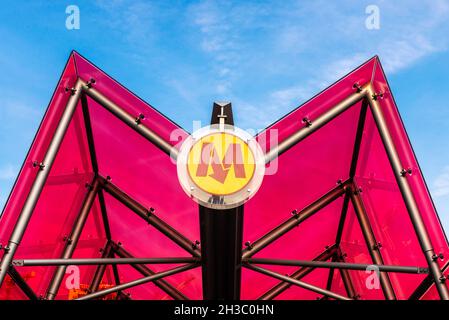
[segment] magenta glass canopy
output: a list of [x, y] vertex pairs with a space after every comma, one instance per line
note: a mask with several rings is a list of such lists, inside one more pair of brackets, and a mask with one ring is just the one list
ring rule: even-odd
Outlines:
[[[108, 245], [123, 251], [107, 257], [124, 257], [147, 258], [192, 257], [192, 252], [199, 252], [194, 243], [200, 239], [198, 205], [186, 196], [177, 179], [176, 165], [167, 154], [87, 94], [78, 104], [22, 240], [14, 256], [14, 261], [61, 258], [86, 197], [97, 176], [114, 188], [114, 192], [102, 187], [95, 197], [72, 258], [101, 258]], [[357, 197], [361, 201], [384, 265], [428, 267], [370, 108], [359, 100], [319, 129], [291, 147], [277, 158], [277, 172], [265, 177], [260, 190], [245, 206], [243, 240], [255, 243], [268, 232], [328, 193], [349, 181], [357, 190]], [[187, 138], [187, 133], [78, 54], [74, 52], [70, 57], [2, 214], [0, 222], [0, 244], [7, 244], [57, 126], [70, 97], [70, 90], [79, 78], [86, 82], [95, 79], [94, 88], [127, 113], [134, 116], [141, 126], [149, 129], [171, 146], [179, 142], [169, 139], [175, 130], [179, 139]], [[256, 138], [267, 139], [274, 147], [275, 129], [280, 143], [308, 125], [306, 119], [311, 123], [356, 92], [355, 83], [361, 86], [371, 84], [374, 92], [383, 94], [377, 99], [404, 168], [411, 171], [406, 177], [429, 235], [434, 251], [449, 257], [448, 244], [380, 64], [375, 57], [269, 127]], [[351, 198], [345, 191], [297, 226], [256, 253], [251, 258], [335, 261], [362, 264], [373, 264], [372, 255]], [[371, 274], [362, 269], [343, 272], [334, 269], [319, 268], [310, 270], [299, 280], [342, 295], [363, 299], [386, 299], [383, 288], [368, 288], [367, 283]], [[181, 296], [191, 299], [202, 299], [201, 268], [195, 268], [124, 290], [133, 299], [172, 299]], [[427, 274], [388, 272], [388, 278], [396, 299], [438, 299], [439, 295]], [[98, 288], [103, 289], [177, 267], [180, 263], [153, 263], [140, 268], [128, 265], [106, 266]], [[14, 268], [36, 296], [46, 296], [57, 266], [21, 266], [17, 264]], [[242, 267], [241, 299], [256, 299], [263, 296], [282, 281]], [[280, 299], [314, 299], [323, 297], [315, 292], [291, 285], [271, 298]], [[0, 290], [0, 299], [27, 299], [22, 290], [9, 274]], [[79, 266], [81, 290], [89, 286], [98, 270], [96, 265]], [[55, 298], [70, 299], [79, 293], [66, 284], [71, 274], [66, 273]], [[299, 266], [270, 266], [266, 269], [292, 276], [300, 270]], [[160, 230], [162, 225], [176, 231], [183, 240], [175, 241]], [[447, 259], [438, 259], [439, 267], [447, 274]], [[348, 293], [348, 278], [353, 290]]]

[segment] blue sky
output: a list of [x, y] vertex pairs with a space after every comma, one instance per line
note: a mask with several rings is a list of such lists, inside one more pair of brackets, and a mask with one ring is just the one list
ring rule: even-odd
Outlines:
[[[176, 122], [190, 130], [193, 120], [209, 121], [211, 103], [215, 100], [232, 100], [239, 125], [244, 128], [259, 129], [274, 121], [377, 53], [384, 67], [407, 129], [445, 228], [449, 232], [449, 0], [418, 1], [245, 1], [92, 1], [74, 1], [16, 1], [2, 7], [0, 13], [0, 92], [0, 208], [4, 204], [71, 49], [77, 50]], [[77, 5], [80, 10], [80, 30], [68, 30], [65, 26], [67, 5]], [[370, 30], [365, 27], [367, 5], [377, 5], [380, 11], [380, 30]]]

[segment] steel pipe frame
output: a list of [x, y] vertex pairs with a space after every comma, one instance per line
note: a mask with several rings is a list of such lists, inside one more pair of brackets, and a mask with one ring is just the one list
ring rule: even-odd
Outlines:
[[449, 300], [449, 294], [447, 286], [444, 283], [444, 279], [435, 254], [428, 232], [407, 179], [407, 175], [401, 174], [404, 167], [401, 162], [389, 129], [373, 88], [369, 85], [367, 92], [371, 111], [389, 160], [398, 185], [421, 247], [434, 279], [440, 297], [444, 300]]
[[98, 265], [100, 266], [130, 264], [128, 265], [139, 264], [167, 264], [190, 263], [199, 263], [201, 259], [190, 257], [166, 257], [162, 258], [86, 258], [72, 259], [68, 258], [56, 259], [35, 259], [13, 260], [12, 265], [16, 267], [37, 266], [54, 266], [83, 265]]
[[[97, 177], [99, 173], [97, 156], [96, 153], [95, 143], [93, 135], [91, 120], [87, 98], [84, 91], [80, 98], [81, 99], [81, 103], [85, 127], [85, 131], [88, 144], [91, 163], [92, 169], [96, 177]], [[98, 192], [98, 199], [102, 216], [105, 234], [106, 238], [111, 242], [111, 234], [110, 229], [107, 212], [104, 199], [103, 191], [100, 189]]]
[[435, 256], [436, 256], [427, 231], [406, 177], [401, 174], [403, 168], [381, 109], [371, 83], [367, 83], [358, 93], [353, 94], [338, 104], [330, 110], [312, 121], [312, 125], [304, 128], [300, 130], [282, 142], [275, 148], [271, 149], [266, 155], [266, 163], [268, 163], [284, 152], [333, 119], [347, 109], [362, 99], [366, 98], [371, 110], [385, 148], [403, 198], [422, 249], [437, 287], [440, 297], [445, 300], [449, 300], [449, 296], [448, 289], [443, 282], [444, 278]]
[[187, 238], [158, 217], [136, 201], [109, 181], [101, 177], [99, 177], [103, 189], [126, 206], [173, 241], [186, 251], [196, 257], [200, 259], [201, 255], [198, 249], [194, 246], [192, 241]]
[[[362, 232], [364, 238], [367, 246], [368, 251], [375, 265], [383, 265], [384, 263], [382, 256], [380, 252], [380, 248], [373, 231], [367, 214], [357, 186], [354, 183], [350, 192], [350, 198]], [[387, 273], [382, 272], [379, 276], [379, 281], [386, 299], [389, 300], [396, 300], [396, 296], [391, 282]]]
[[[363, 135], [363, 131], [365, 126], [366, 116], [368, 107], [368, 103], [365, 97], [362, 102], [358, 123], [354, 145], [349, 172], [348, 174], [351, 181], [353, 181], [356, 173], [358, 160], [359, 158], [361, 143]], [[347, 192], [344, 199], [342, 210], [335, 243], [339, 248], [346, 218], [348, 207], [350, 199], [350, 189], [348, 188]]]
[[29, 192], [12, 233], [0, 264], [0, 287], [2, 284], [5, 276], [8, 270], [15, 253], [23, 237], [26, 228], [28, 224], [51, 169], [59, 149], [75, 110], [82, 90], [81, 89], [83, 84], [81, 80], [77, 80], [73, 91], [67, 94], [72, 94], [68, 101], [65, 109], [62, 115], [42, 162], [43, 166], [41, 166], [36, 170], [39, 170]]
[[[408, 300], [420, 300], [425, 293], [430, 289], [434, 282], [433, 276], [432, 274], [428, 274], [409, 297]], [[444, 274], [449, 268], [449, 261], [447, 261], [443, 267], [441, 269], [443, 273]]]
[[249, 269], [269, 276], [288, 282], [292, 284], [303, 288], [323, 295], [329, 297], [333, 298], [337, 300], [352, 300], [351, 298], [345, 297], [341, 295], [318, 287], [293, 278], [289, 276], [286, 276], [273, 271], [256, 266], [245, 263], [245, 264], [241, 265]]
[[[93, 292], [97, 291], [100, 285], [106, 270], [107, 265], [103, 264], [99, 264], [101, 265], [98, 265], [93, 276], [91, 283], [89, 287], [88, 292]], [[109, 240], [108, 240], [105, 246], [102, 251], [102, 258], [110, 258], [113, 254], [112, 250], [112, 246]], [[13, 263], [14, 265], [14, 260]]]
[[[303, 129], [284, 141], [276, 148], [271, 150], [266, 156], [267, 163], [272, 160], [340, 114], [367, 95], [371, 110], [396, 178], [398, 184], [420, 244], [430, 268], [438, 291], [442, 299], [449, 300], [448, 288], [444, 285], [442, 272], [435, 258], [435, 254], [429, 236], [406, 178], [401, 172], [402, 168], [400, 160], [387, 125], [371, 84], [367, 84], [358, 92], [352, 95], [338, 104], [332, 109], [315, 119], [311, 126]], [[128, 114], [122, 109], [80, 79], [78, 79], [53, 137], [43, 161], [44, 167], [39, 171], [33, 184], [15, 226], [0, 264], [0, 285], [2, 284], [11, 262], [22, 237], [47, 178], [56, 155], [72, 117], [82, 90], [83, 90], [92, 98], [110, 111], [165, 152], [176, 159], [177, 152], [173, 147], [156, 135], [149, 129], [135, 123], [135, 118]]]
[[[329, 271], [328, 278], [327, 276], [326, 290], [327, 290], [331, 291], [332, 287], [335, 270], [334, 268], [330, 268]], [[336, 260], [336, 254], [332, 257], [331, 262], [335, 262]], [[348, 294], [348, 297], [352, 297], [352, 296]], [[327, 299], [327, 297], [323, 297], [326, 299]]]
[[360, 270], [364, 271], [371, 266], [378, 268], [382, 272], [408, 273], [409, 274], [425, 274], [429, 272], [427, 268], [408, 266], [403, 266], [367, 264], [361, 264], [341, 262], [314, 261], [304, 260], [284, 260], [280, 259], [258, 258], [251, 258], [244, 261], [245, 263], [254, 264], [270, 265], [289, 266], [307, 267], [316, 268], [334, 269], [351, 270]]
[[357, 299], [360, 297], [356, 294], [355, 290], [351, 277], [348, 270], [344, 269], [339, 269], [342, 280], [343, 283], [348, 296], [352, 298], [353, 299]]
[[[292, 286], [290, 282], [281, 281], [276, 285], [259, 297], [258, 300], [271, 300]], [[319, 255], [312, 260], [315, 261], [326, 261], [335, 255], [337, 247], [331, 246]], [[292, 278], [298, 280], [300, 280], [315, 269], [311, 267], [301, 267], [289, 276]]]
[[[170, 283], [163, 279], [154, 280], [154, 284], [174, 299], [177, 300], [188, 300], [188, 298], [181, 292], [170, 284]], [[127, 251], [121, 246], [111, 241], [112, 248], [114, 253], [118, 256], [122, 258], [134, 258], [131, 253]], [[155, 274], [156, 272], [144, 265], [136, 264], [129, 265], [144, 276], [150, 276]], [[114, 264], [113, 267], [117, 267]]]
[[355, 104], [360, 101], [364, 98], [367, 92], [367, 87], [365, 86], [342, 101], [326, 112], [319, 116], [311, 122], [311, 124], [304, 127], [293, 134], [280, 143], [275, 147], [271, 149], [266, 153], [265, 158], [265, 163], [267, 164], [286, 151], [307, 137], [311, 134], [319, 129]]
[[[340, 268], [339, 270], [342, 280], [343, 283], [348, 296], [356, 300], [360, 297], [356, 292], [349, 270]], [[339, 262], [346, 263], [344, 255], [341, 250], [340, 244], [335, 244], [336, 248], [337, 246], [337, 251], [335, 255], [335, 262]]]
[[[121, 284], [120, 277], [117, 265], [112, 265], [112, 271], [114, 279], [114, 281], [116, 285], [120, 285]], [[119, 291], [117, 296], [117, 300], [120, 295], [121, 293], [121, 291]], [[112, 256], [115, 257], [116, 255], [115, 256], [114, 252]], [[162, 280], [157, 280], [160, 281]]]
[[[172, 146], [149, 129], [135, 122], [135, 118], [130, 115], [96, 90], [87, 85], [84, 81], [78, 78], [73, 90], [71, 90], [71, 96], [68, 101], [42, 163], [43, 165], [39, 170], [15, 226], [1, 261], [0, 268], [0, 287], [3, 282], [18, 246], [21, 240], [46, 181], [60, 146], [70, 123], [79, 100], [83, 92], [96, 101], [154, 144], [167, 154], [176, 159], [178, 150]], [[58, 281], [59, 276], [52, 281], [48, 295], [51, 300], [54, 296], [53, 290], [58, 290], [54, 287]], [[89, 143], [90, 148], [92, 143]]]
[[[88, 101], [85, 93], [83, 92], [81, 96], [81, 103], [85, 128], [85, 131], [89, 149], [92, 169], [96, 177], [98, 177], [99, 171], [96, 151], [92, 128], [91, 118], [89, 110]], [[100, 189], [97, 194], [100, 207], [105, 235], [107, 239], [107, 242], [103, 250], [102, 257], [105, 258], [113, 258], [111, 233], [109, 223], [104, 197], [102, 190]], [[107, 267], [106, 265], [98, 265], [95, 272], [89, 287], [89, 292], [96, 292], [98, 289]], [[116, 265], [112, 265], [113, 272], [116, 284], [120, 284], [119, 281], [118, 271]]]
[[[362, 101], [358, 122], [350, 166], [349, 173], [349, 179], [353, 181], [356, 173], [358, 160], [359, 158], [361, 143], [363, 136], [363, 132], [365, 127], [366, 117], [368, 106], [368, 102], [365, 97]], [[338, 251], [335, 257], [335, 261], [344, 262], [343, 254], [342, 254], [340, 246], [342, 236], [344, 229], [350, 198], [350, 188], [348, 188], [345, 194], [343, 202], [341, 214], [336, 237], [335, 244], [338, 249]], [[357, 298], [358, 296], [355, 291], [349, 271], [341, 269], [339, 269], [345, 288], [349, 297]], [[331, 269], [328, 281], [328, 289], [332, 288], [333, 276], [333, 269]]]
[[13, 281], [30, 300], [38, 300], [38, 298], [36, 294], [33, 290], [23, 278], [17, 270], [12, 266], [10, 266], [8, 270], [8, 274]]
[[[165, 143], [159, 144], [158, 143], [161, 139], [153, 132], [147, 128], [142, 126], [135, 122], [135, 117], [133, 122], [131, 121], [132, 116], [128, 114], [119, 107], [111, 102], [103, 96], [101, 96], [101, 100], [96, 99], [87, 93], [96, 93], [91, 87], [83, 86], [84, 91], [81, 100], [83, 104], [83, 109], [87, 133], [94, 171], [98, 174], [98, 166], [96, 158], [93, 138], [91, 130], [90, 118], [88, 108], [88, 103], [85, 95], [87, 94], [101, 105], [127, 123], [131, 128], [135, 130], [153, 143], [163, 151], [173, 157], [173, 155], [177, 156], [177, 150]], [[134, 259], [134, 257], [120, 246], [111, 241], [106, 209], [104, 202], [103, 190], [101, 188], [98, 194], [106, 233], [114, 252], [123, 258], [128, 259]], [[160, 289], [164, 291], [174, 299], [179, 300], [187, 300], [187, 297], [163, 279], [155, 280], [155, 283]], [[130, 265], [143, 275], [147, 277], [156, 273], [147, 267], [148, 266], [137, 264]], [[120, 283], [117, 266], [116, 264], [112, 264], [114, 277], [118, 286]], [[96, 96], [100, 96], [98, 92]]]
[[83, 91], [91, 98], [105, 108], [130, 127], [152, 143], [165, 153], [171, 157], [176, 160], [179, 150], [174, 147], [150, 129], [143, 125], [138, 121], [136, 121], [137, 114], [134, 116], [130, 114], [118, 105], [113, 102], [97, 90], [90, 85], [83, 81], [82, 86]]
[[200, 265], [196, 264], [188, 264], [164, 271], [156, 273], [150, 276], [139, 279], [125, 283], [103, 290], [89, 294], [75, 300], [88, 300], [97, 298], [126, 289], [157, 280], [172, 275], [192, 269]]
[[[89, 112], [88, 103], [85, 92], [82, 93], [81, 100], [83, 109], [83, 113], [86, 127], [86, 132], [89, 144], [89, 148], [91, 156], [93, 170], [97, 176], [98, 174], [98, 166], [96, 156]], [[111, 239], [109, 223], [102, 189], [100, 189], [98, 193], [98, 197], [102, 214], [106, 235], [112, 248], [114, 249], [113, 255], [118, 252], [122, 257], [129, 258], [134, 258], [130, 254], [121, 247], [117, 246]], [[187, 300], [187, 297], [163, 279], [155, 280], [155, 285], [172, 297], [174, 300]], [[134, 265], [133, 263], [132, 267], [145, 276], [156, 274], [145, 265]], [[111, 264], [116, 284], [116, 285], [120, 285], [120, 281], [117, 266], [116, 264]], [[97, 272], [101, 268], [105, 268], [105, 265], [98, 265]], [[176, 150], [171, 150], [170, 155], [176, 154]], [[97, 273], [95, 273], [93, 282], [94, 280], [95, 282]], [[121, 291], [119, 291], [117, 297], [119, 298]]]
[[[87, 193], [79, 214], [71, 232], [70, 236], [67, 240], [66, 245], [62, 254], [61, 260], [66, 260], [70, 259], [74, 252], [76, 248], [78, 241], [88, 217], [90, 211], [94, 202], [98, 191], [100, 187], [100, 181], [95, 177], [93, 183], [90, 185], [88, 193]], [[64, 276], [67, 265], [60, 264], [56, 270], [50, 283], [47, 291], [46, 298], [48, 300], [53, 300], [56, 296]]]
[[349, 184], [349, 181], [345, 181], [309, 205], [298, 213], [276, 227], [257, 240], [249, 247], [243, 250], [242, 259], [247, 259], [267, 246], [295, 227], [320, 210], [335, 200], [346, 192], [346, 189]]

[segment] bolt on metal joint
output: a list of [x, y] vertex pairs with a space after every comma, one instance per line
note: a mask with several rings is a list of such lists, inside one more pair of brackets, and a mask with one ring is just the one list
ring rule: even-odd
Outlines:
[[199, 240], [195, 240], [192, 244], [192, 249], [196, 250], [197, 249], [199, 248], [200, 242]]
[[298, 211], [298, 209], [297, 211], [296, 209], [292, 211], [291, 214], [291, 215], [297, 219], [301, 216], [300, 215]]
[[148, 220], [148, 224], [150, 224], [150, 221], [149, 220], [152, 214], [153, 215], [155, 211], [156, 210], [152, 207], [150, 207], [149, 210], [148, 210], [146, 215]]
[[65, 90], [65, 92], [70, 92], [70, 93], [72, 96], [75, 95], [76, 91], [77, 93], [77, 89], [73, 87], [66, 87]]
[[380, 99], [383, 99], [384, 98], [384, 94], [383, 92], [380, 92], [372, 94], [372, 99], [376, 101]]
[[141, 122], [145, 117], [142, 113], [141, 113], [138, 115], [139, 116], [135, 118], [135, 122], [138, 126]]
[[66, 242], [68, 243], [66, 244], [72, 244], [73, 240], [68, 236], [67, 235], [63, 237], [63, 241]]
[[43, 170], [45, 168], [45, 164], [44, 164], [41, 162], [33, 161], [32, 165], [34, 166], [32, 167], [37, 167], [40, 169], [38, 170]]
[[380, 250], [378, 249], [382, 248], [382, 244], [379, 242], [377, 242], [377, 243], [373, 245], [373, 250]]
[[304, 117], [302, 120], [303, 124], [304, 122], [307, 128], [308, 127], [312, 126], [312, 122], [311, 121], [308, 117]]
[[439, 259], [442, 261], [444, 260], [444, 256], [443, 253], [440, 253], [432, 255], [432, 260], [435, 261]]
[[96, 80], [92, 78], [90, 78], [90, 80], [86, 83], [86, 87], [90, 89], [92, 86], [92, 85], [96, 83]]
[[356, 92], [359, 93], [362, 91], [362, 88], [358, 82], [357, 82], [353, 84], [353, 88], [356, 89]]
[[402, 169], [400, 173], [402, 177], [405, 177], [408, 173], [408, 175], [412, 175], [412, 169], [410, 168], [406, 168], [408, 169]]

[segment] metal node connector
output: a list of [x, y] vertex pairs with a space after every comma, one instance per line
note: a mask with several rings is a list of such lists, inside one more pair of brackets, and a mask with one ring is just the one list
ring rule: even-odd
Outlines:
[[298, 209], [297, 211], [296, 209], [292, 211], [291, 214], [291, 215], [297, 219], [301, 216], [300, 215], [298, 211]]
[[33, 167], [37, 167], [40, 169], [38, 170], [43, 170], [45, 167], [45, 163], [44, 165], [41, 161], [40, 163], [36, 161], [33, 161]]
[[135, 122], [138, 126], [141, 122], [145, 117], [142, 113], [141, 113], [138, 115], [139, 116], [135, 118]]
[[305, 122], [306, 127], [310, 127], [312, 126], [312, 122], [311, 121], [308, 117], [304, 117], [302, 120], [304, 124]]
[[92, 78], [90, 78], [90, 80], [86, 83], [86, 87], [90, 89], [92, 86], [92, 85], [96, 83], [96, 80]]
[[439, 254], [435, 254], [432, 256], [432, 260], [435, 261], [439, 259], [442, 261], [444, 260], [444, 256], [443, 253], [437, 253]]
[[357, 82], [353, 84], [353, 88], [356, 89], [356, 92], [359, 93], [362, 91], [362, 88], [358, 82]]
[[400, 172], [401, 176], [404, 177], [408, 174], [408, 175], [412, 175], [412, 169], [410, 168], [406, 168], [408, 169], [402, 169]]
[[372, 99], [376, 101], [380, 99], [383, 99], [384, 98], [384, 94], [383, 92], [380, 92], [372, 94]]
[[70, 92], [70, 93], [72, 96], [75, 95], [76, 91], [77, 93], [77, 89], [73, 87], [66, 87], [65, 90], [65, 92]]
[[192, 249], [196, 250], [197, 249], [199, 248], [200, 242], [201, 241], [195, 240], [192, 244]]
[[63, 242], [67, 242], [67, 244], [71, 244], [73, 241], [70, 237], [66, 235], [66, 236], [63, 237]]
[[154, 214], [155, 210], [153, 207], [150, 207], [147, 213], [147, 216], [148, 224], [150, 224], [150, 220], [149, 222], [150, 217]]

